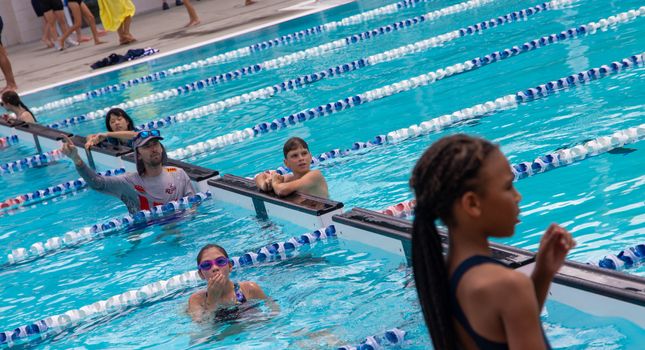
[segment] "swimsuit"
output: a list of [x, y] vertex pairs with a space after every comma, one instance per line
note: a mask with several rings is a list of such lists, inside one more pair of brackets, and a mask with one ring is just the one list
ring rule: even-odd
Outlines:
[[[239, 318], [241, 310], [237, 307], [240, 305], [246, 303], [247, 300], [240, 287], [239, 283], [234, 282], [234, 290], [236, 298], [235, 305], [231, 307], [222, 308], [218, 308], [215, 312], [214, 316], [215, 320], [220, 321], [231, 321]], [[207, 291], [206, 293], [206, 299], [208, 296]]]
[[[469, 269], [482, 264], [491, 263], [506, 266], [498, 261], [486, 256], [475, 255], [465, 260], [457, 267], [450, 280], [450, 293], [453, 315], [473, 340], [479, 349], [484, 350], [508, 350], [508, 344], [499, 342], [491, 341], [478, 334], [473, 328], [466, 317], [457, 299], [456, 294], [458, 284], [462, 277]], [[542, 328], [542, 332], [547, 349], [551, 349], [547, 339]]]
[[45, 13], [49, 11], [59, 11], [63, 10], [63, 5], [61, 0], [40, 0], [41, 8], [42, 12]]

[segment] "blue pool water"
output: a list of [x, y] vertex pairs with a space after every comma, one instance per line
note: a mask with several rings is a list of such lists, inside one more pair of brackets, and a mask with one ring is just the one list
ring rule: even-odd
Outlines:
[[[410, 331], [411, 348], [428, 348], [428, 339], [413, 288], [406, 287], [411, 272], [386, 253], [337, 241], [320, 244], [293, 261], [239, 271], [234, 278], [257, 281], [280, 306], [280, 315], [271, 317], [262, 305], [250, 318], [262, 320], [242, 325], [194, 325], [184, 313], [189, 290], [117, 316], [98, 320], [41, 342], [48, 348], [88, 347], [231, 348], [323, 348], [354, 342], [396, 326]], [[0, 269], [0, 327], [7, 330], [191, 270], [198, 248], [208, 242], [218, 242], [235, 255], [306, 231], [288, 222], [261, 222], [249, 212], [210, 201], [176, 224], [151, 226], [142, 231], [118, 234], [23, 265]], [[306, 138], [314, 154], [372, 139], [376, 136], [642, 52], [645, 45], [645, 21], [642, 17], [596, 33], [560, 42], [424, 86], [188, 159], [191, 163], [242, 176], [282, 165], [281, 145], [290, 135]], [[499, 142], [512, 163], [528, 161], [554, 150], [644, 123], [645, 119], [644, 67], [629, 70], [433, 134], [374, 149], [322, 165], [333, 199], [344, 202], [345, 208], [362, 207], [377, 210], [412, 197], [407, 182], [411, 168], [422, 151], [437, 138], [457, 132], [467, 132]], [[576, 2], [564, 9], [545, 11], [526, 19], [460, 38], [438, 47], [352, 72], [163, 129], [167, 149], [172, 150], [406, 79], [641, 6], [642, 1], [594, 1]], [[644, 145], [636, 142], [624, 154], [606, 154], [516, 182], [523, 196], [521, 221], [514, 236], [501, 242], [535, 251], [544, 228], [551, 222], [559, 222], [573, 233], [578, 243], [569, 258], [585, 263], [642, 242], [645, 236]], [[424, 39], [537, 4], [502, 0], [342, 48], [313, 58], [164, 101], [127, 109], [137, 124], [201, 106]], [[49, 123], [130, 100], [311, 47], [457, 3], [453, 1], [434, 1], [228, 62], [191, 71], [37, 115], [40, 122]], [[120, 200], [91, 191], [86, 191], [5, 213], [0, 219], [0, 254], [126, 213]], [[386, 1], [360, 1], [263, 30], [24, 97], [29, 107], [203, 58], [382, 6]], [[642, 329], [624, 320], [589, 317], [583, 311], [549, 301], [544, 319], [547, 334], [556, 348], [588, 349], [634, 348], [645, 339]], [[0, 177], [1, 200], [79, 177], [70, 163], [65, 162]], [[34, 154], [35, 150], [21, 144], [0, 151], [1, 163]], [[100, 119], [66, 129], [83, 135], [103, 130], [104, 121]], [[645, 267], [624, 271], [645, 277]]]

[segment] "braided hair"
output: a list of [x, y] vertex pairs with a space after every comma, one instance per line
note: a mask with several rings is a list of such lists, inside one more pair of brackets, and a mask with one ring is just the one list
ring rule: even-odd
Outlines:
[[435, 349], [457, 350], [457, 337], [454, 328], [453, 329], [448, 271], [443, 255], [441, 241], [435, 222], [438, 218], [449, 227], [455, 224], [452, 209], [455, 202], [466, 192], [478, 190], [479, 184], [477, 178], [486, 158], [499, 147], [483, 139], [460, 134], [442, 138], [426, 150], [415, 166], [409, 183], [415, 192], [416, 203], [412, 237], [412, 259], [415, 282], [426, 325], [428, 326]]

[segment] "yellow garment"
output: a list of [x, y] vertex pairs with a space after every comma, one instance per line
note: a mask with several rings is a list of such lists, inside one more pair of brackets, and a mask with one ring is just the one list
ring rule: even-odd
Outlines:
[[100, 11], [100, 17], [104, 28], [109, 31], [116, 31], [127, 17], [132, 17], [135, 13], [135, 7], [131, 0], [98, 0], [98, 3]]

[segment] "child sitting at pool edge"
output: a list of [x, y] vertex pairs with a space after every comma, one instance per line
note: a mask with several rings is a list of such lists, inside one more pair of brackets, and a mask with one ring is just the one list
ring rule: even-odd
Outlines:
[[292, 137], [286, 141], [283, 147], [284, 161], [284, 165], [292, 171], [292, 174], [281, 175], [274, 171], [267, 171], [260, 173], [255, 176], [255, 181], [258, 188], [263, 191], [273, 191], [279, 196], [287, 196], [296, 191], [311, 195], [327, 198], [329, 197], [327, 184], [325, 178], [319, 170], [310, 170], [312, 157], [307, 144], [304, 140], [298, 137]]

